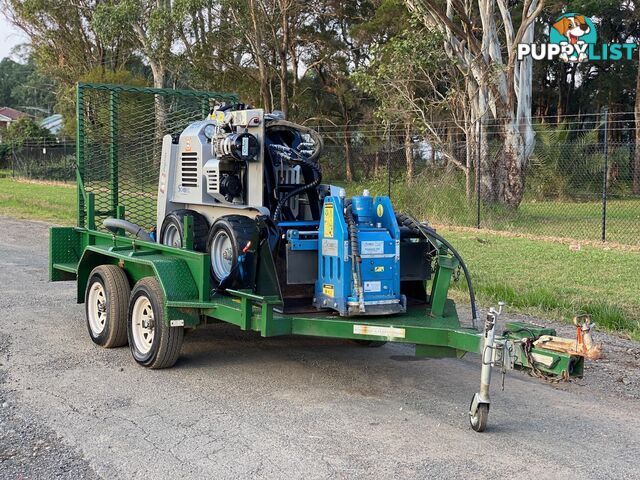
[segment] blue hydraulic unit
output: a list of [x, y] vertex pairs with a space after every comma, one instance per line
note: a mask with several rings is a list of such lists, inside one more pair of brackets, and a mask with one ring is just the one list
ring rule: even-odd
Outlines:
[[341, 316], [372, 315], [387, 315], [406, 312], [406, 298], [400, 293], [400, 232], [390, 200], [387, 196], [371, 197], [365, 189], [365, 194], [348, 199], [338, 196], [325, 197], [318, 235], [318, 275], [315, 288], [314, 307], [337, 310]]

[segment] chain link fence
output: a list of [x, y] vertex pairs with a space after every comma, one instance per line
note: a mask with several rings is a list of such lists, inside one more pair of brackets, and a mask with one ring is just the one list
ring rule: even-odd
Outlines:
[[[516, 210], [485, 202], [478, 189], [476, 159], [474, 155], [467, 156], [468, 144], [454, 139], [443, 148], [436, 147], [420, 135], [408, 134], [401, 128], [384, 130], [375, 126], [357, 125], [347, 132], [341, 127], [316, 126], [325, 139], [325, 151], [320, 160], [324, 182], [342, 185], [353, 195], [367, 189], [373, 194], [390, 194], [396, 208], [436, 224], [482, 228], [532, 235], [597, 241], [604, 240], [631, 245], [640, 245], [640, 197], [635, 144], [631, 132], [634, 124], [614, 118], [610, 123], [620, 126], [603, 136], [597, 118], [582, 132], [571, 128], [565, 136], [538, 130], [535, 148], [527, 167], [524, 198]], [[85, 104], [86, 136], [83, 147], [85, 166], [85, 188], [95, 193], [98, 210], [109, 213], [118, 202], [110, 197], [109, 183], [117, 175], [121, 195], [127, 195], [129, 203], [145, 225], [152, 221], [157, 175], [147, 174], [158, 169], [160, 145], [155, 135], [138, 136], [140, 129], [152, 129], [159, 123], [156, 117], [157, 104], [136, 92], [120, 94], [116, 117], [117, 150], [109, 151], [110, 122], [109, 91], [93, 89]], [[31, 141], [5, 155], [2, 167], [13, 176], [44, 180], [76, 181], [75, 143], [61, 140], [43, 145]], [[161, 125], [162, 132], [177, 132], [191, 121], [201, 118], [203, 107], [199, 97], [166, 98], [169, 114]], [[120, 159], [118, 172], [110, 171], [111, 157]], [[489, 147], [489, 155], [499, 155], [497, 148], [493, 142]]]

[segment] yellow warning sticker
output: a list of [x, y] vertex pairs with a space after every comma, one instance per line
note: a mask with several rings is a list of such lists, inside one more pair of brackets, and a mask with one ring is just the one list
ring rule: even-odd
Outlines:
[[334, 217], [333, 213], [334, 209], [334, 203], [326, 203], [324, 206], [324, 237], [332, 238], [334, 235]]
[[383, 271], [385, 270], [384, 266], [376, 266], [374, 270], [375, 273], [385, 272]]
[[382, 217], [384, 213], [384, 209], [382, 204], [378, 204], [376, 212], [378, 217]]
[[222, 111], [217, 111], [216, 114], [216, 121], [220, 123], [224, 123], [224, 112]]
[[334, 286], [330, 284], [323, 284], [323, 294], [333, 298], [334, 296]]

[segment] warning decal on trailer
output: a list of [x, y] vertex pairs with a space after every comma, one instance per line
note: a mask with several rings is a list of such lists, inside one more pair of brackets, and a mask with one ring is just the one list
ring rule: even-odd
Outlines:
[[334, 217], [333, 219], [334, 203], [326, 203], [324, 206], [324, 213], [323, 211], [324, 219], [324, 237], [332, 238], [334, 235]]
[[385, 337], [390, 338], [405, 338], [405, 328], [385, 327], [378, 326], [360, 325], [353, 325], [353, 333], [360, 335], [368, 335]]

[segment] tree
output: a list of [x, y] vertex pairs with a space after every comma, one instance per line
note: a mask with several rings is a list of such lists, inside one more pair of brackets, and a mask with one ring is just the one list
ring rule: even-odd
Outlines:
[[83, 75], [97, 68], [114, 71], [121, 69], [133, 54], [133, 46], [123, 37], [114, 38], [106, 42], [98, 34], [95, 28], [93, 19], [98, 2], [94, 0], [78, 0], [72, 4], [61, 0], [36, 1], [22, 0], [0, 0], [9, 20], [29, 37], [33, 51], [33, 58], [41, 73], [51, 77], [57, 81], [62, 88], [73, 84]]
[[[451, 65], [446, 55], [440, 47], [443, 38], [436, 32], [430, 31], [410, 17], [403, 3], [393, 16], [396, 20], [404, 15], [399, 24], [404, 25], [401, 29], [371, 49], [371, 61], [354, 75], [357, 83], [375, 99], [377, 117], [387, 124], [401, 123], [403, 128], [407, 180], [411, 181], [414, 174], [414, 165], [411, 132], [423, 134], [433, 148], [437, 146], [446, 160], [464, 172], [469, 179], [470, 167], [457, 159], [456, 145], [445, 137], [458, 128], [463, 132], [472, 133], [464, 122], [465, 109], [461, 107], [459, 95], [459, 75]], [[393, 1], [382, 3], [390, 10], [390, 4], [399, 4]]]
[[111, 44], [122, 41], [141, 51], [148, 62], [153, 76], [153, 87], [158, 88], [164, 88], [167, 84], [169, 68], [172, 58], [172, 48], [175, 38], [176, 29], [172, 12], [172, 0], [125, 0], [101, 2], [97, 4], [92, 21], [92, 25], [101, 40]]
[[15, 147], [19, 147], [29, 140], [36, 140], [39, 142], [45, 143], [48, 141], [54, 141], [55, 139], [47, 129], [41, 127], [28, 117], [23, 117], [11, 123], [3, 134], [2, 141], [5, 144]]
[[473, 115], [472, 124], [478, 119], [485, 125], [490, 118], [500, 127], [496, 135], [500, 138], [502, 152], [497, 158], [489, 157], [487, 135], [482, 135], [483, 143], [481, 147], [482, 193], [487, 203], [499, 203], [516, 208], [523, 199], [526, 166], [534, 146], [534, 134], [531, 122], [532, 58], [517, 61], [517, 43], [533, 43], [534, 22], [544, 6], [544, 0], [523, 0], [521, 20], [516, 22], [506, 0], [477, 0], [473, 2], [457, 2], [449, 0], [443, 5], [433, 0], [406, 0], [409, 9], [419, 15], [425, 26], [440, 33], [443, 37], [444, 50], [467, 80], [468, 106]]

